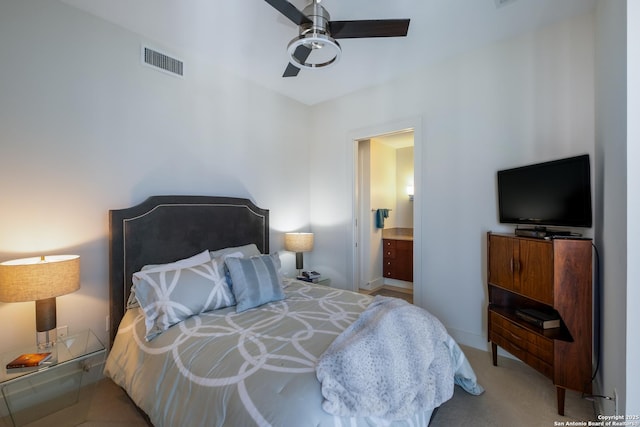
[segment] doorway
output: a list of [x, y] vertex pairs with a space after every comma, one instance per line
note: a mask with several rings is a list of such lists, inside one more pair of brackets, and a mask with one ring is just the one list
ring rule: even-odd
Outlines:
[[354, 271], [358, 291], [366, 293], [401, 297], [413, 303], [414, 297], [414, 265], [415, 213], [414, 200], [416, 175], [415, 170], [415, 129], [409, 128], [355, 140], [356, 169], [354, 195], [355, 214], [354, 229], [355, 242]]

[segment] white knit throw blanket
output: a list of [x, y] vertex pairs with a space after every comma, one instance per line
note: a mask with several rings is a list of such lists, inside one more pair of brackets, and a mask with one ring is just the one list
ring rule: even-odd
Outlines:
[[322, 383], [323, 409], [329, 413], [342, 416], [357, 416], [385, 418], [390, 420], [407, 418], [418, 412], [435, 408], [452, 397], [454, 385], [454, 366], [447, 344], [449, 337], [441, 322], [425, 310], [399, 299], [377, 296], [355, 322], [339, 335], [320, 358], [316, 370], [317, 378]]

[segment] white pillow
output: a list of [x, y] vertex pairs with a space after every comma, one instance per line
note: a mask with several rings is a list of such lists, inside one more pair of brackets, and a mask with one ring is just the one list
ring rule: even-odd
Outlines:
[[[158, 264], [156, 265], [152, 264], [143, 266], [141, 270], [146, 272], [163, 271], [172, 270], [180, 268], [184, 268], [196, 266], [204, 263], [212, 259], [212, 257], [209, 250], [204, 250], [203, 252], [199, 253], [188, 258], [183, 259], [173, 262], [165, 264]], [[135, 272], [134, 275], [135, 278]]]
[[[262, 255], [255, 244], [249, 244], [247, 245], [224, 248], [219, 250], [211, 251], [210, 255], [212, 259], [216, 257], [225, 257], [233, 253], [235, 257], [243, 257], [245, 258]], [[235, 255], [235, 253], [240, 253], [240, 256]]]

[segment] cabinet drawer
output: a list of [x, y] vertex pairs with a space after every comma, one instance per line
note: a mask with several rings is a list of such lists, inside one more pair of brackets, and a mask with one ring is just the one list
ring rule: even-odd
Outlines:
[[550, 363], [539, 358], [500, 335], [492, 331], [490, 336], [490, 340], [541, 373], [549, 378], [553, 378], [553, 365]]
[[391, 278], [410, 282], [413, 281], [413, 269], [411, 260], [409, 259], [398, 257], [400, 258], [383, 258], [383, 276], [387, 278]]
[[384, 277], [391, 278], [395, 278], [397, 275], [396, 271], [395, 266], [391, 265], [387, 265], [385, 264], [383, 269], [383, 273]]
[[506, 318], [494, 312], [491, 312], [492, 327], [495, 327], [497, 333], [538, 357], [549, 363], [553, 362], [553, 340], [531, 332]]
[[396, 250], [397, 244], [396, 240], [383, 239], [383, 258], [395, 258], [396, 254]]
[[408, 240], [383, 239], [383, 277], [412, 282], [413, 280], [413, 242]]
[[553, 357], [553, 341], [549, 339], [531, 332], [511, 321], [493, 312], [490, 312], [491, 329], [490, 340], [502, 347], [531, 366], [548, 376], [552, 375]]
[[383, 258], [386, 259], [395, 259], [396, 255], [396, 248], [391, 248], [385, 247], [383, 250]]

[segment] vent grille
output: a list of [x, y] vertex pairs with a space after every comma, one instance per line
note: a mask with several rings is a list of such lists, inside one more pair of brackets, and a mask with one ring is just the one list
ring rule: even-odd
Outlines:
[[499, 8], [508, 5], [512, 3], [515, 3], [516, 0], [495, 0], [496, 8]]
[[144, 46], [143, 47], [143, 59], [144, 63], [151, 66], [174, 75], [183, 76], [183, 62], [179, 60]]

